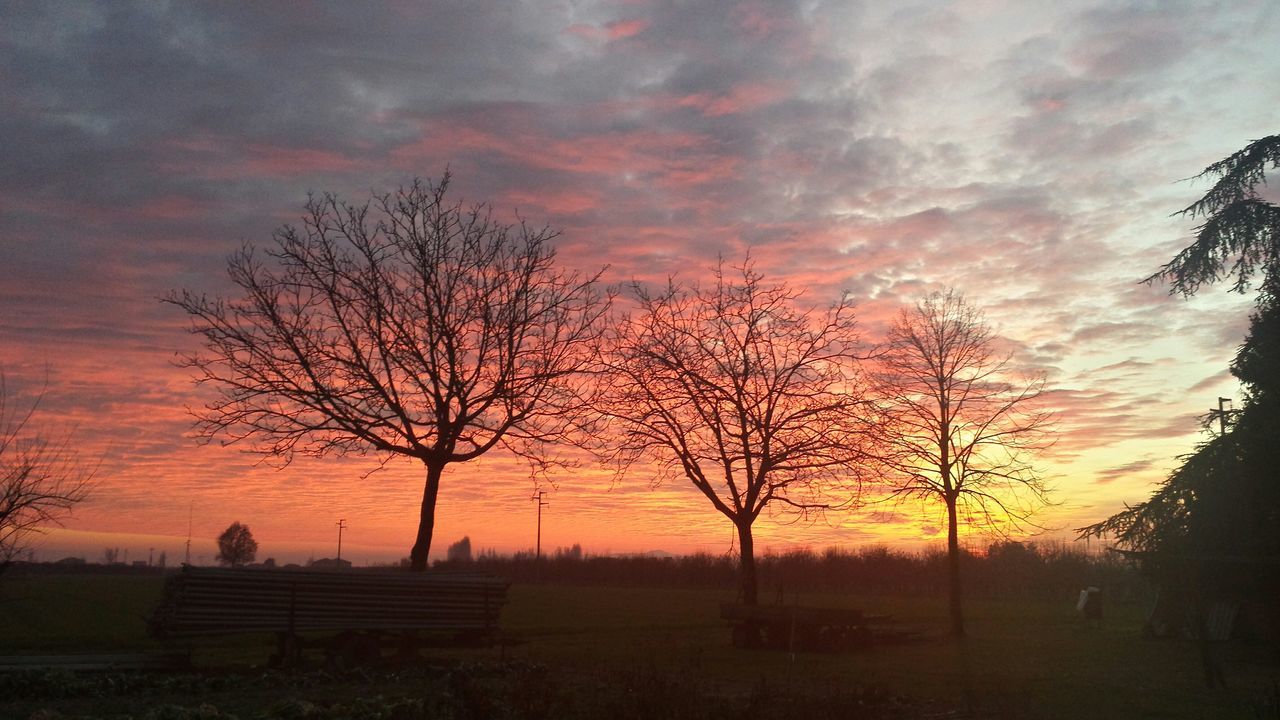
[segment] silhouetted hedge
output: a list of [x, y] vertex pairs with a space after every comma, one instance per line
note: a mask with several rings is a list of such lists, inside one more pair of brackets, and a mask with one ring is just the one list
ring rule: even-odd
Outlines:
[[[832, 547], [820, 552], [801, 550], [778, 554], [768, 553], [758, 558], [762, 601], [770, 601], [793, 592], [832, 592], [874, 594], [941, 596], [945, 591], [945, 551], [907, 552], [877, 546], [851, 551]], [[1112, 599], [1124, 601], [1145, 593], [1145, 582], [1124, 559], [1109, 553], [1094, 556], [1063, 545], [1002, 542], [990, 545], [984, 554], [965, 553], [961, 560], [967, 595], [976, 597], [1073, 598], [1083, 587], [1103, 587]], [[736, 587], [737, 559], [729, 555], [696, 554], [676, 557], [624, 556], [593, 556], [577, 550], [562, 550], [536, 561], [532, 553], [522, 552], [508, 557], [483, 552], [470, 562], [437, 562], [435, 568], [488, 571], [521, 583], [588, 584], [647, 587], [717, 588], [732, 592]]]

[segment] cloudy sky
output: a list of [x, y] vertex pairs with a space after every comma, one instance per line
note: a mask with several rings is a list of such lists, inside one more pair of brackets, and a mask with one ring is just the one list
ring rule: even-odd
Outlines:
[[[70, 437], [84, 460], [99, 464], [97, 492], [40, 551], [98, 556], [105, 545], [179, 552], [192, 515], [196, 558], [213, 556], [211, 538], [234, 519], [249, 523], [267, 555], [296, 558], [331, 554], [339, 517], [351, 525], [344, 543], [358, 560], [401, 557], [411, 542], [422, 471], [406, 460], [369, 476], [376, 457], [300, 462], [278, 472], [230, 449], [197, 445], [185, 408], [204, 400], [173, 356], [194, 347], [182, 314], [156, 299], [175, 288], [227, 294], [226, 257], [244, 242], [269, 243], [271, 230], [298, 217], [309, 190], [356, 198], [451, 168], [459, 196], [560, 228], [561, 261], [584, 270], [609, 265], [608, 280], [700, 277], [718, 256], [752, 255], [765, 275], [803, 289], [815, 305], [851, 292], [870, 340], [898, 308], [947, 285], [965, 292], [1025, 363], [1048, 374], [1059, 441], [1040, 463], [1058, 491], [1040, 521], [1051, 528], [1079, 527], [1142, 497], [1197, 442], [1197, 416], [1238, 390], [1224, 371], [1245, 330], [1250, 299], [1213, 288], [1188, 301], [1139, 282], [1186, 244], [1192, 225], [1170, 214], [1197, 198], [1206, 184], [1180, 181], [1253, 140], [1280, 131], [1280, 4], [1272, 2], [653, 2], [165, 3], [6, 3], [0, 10], [0, 359], [11, 396], [46, 389], [39, 424]], [[559, 478], [545, 516], [544, 545], [583, 544], [588, 551], [727, 551], [731, 528], [691, 489], [673, 483], [653, 490], [642, 473], [618, 483], [590, 467]], [[445, 475], [436, 545], [469, 535], [475, 545], [508, 550], [533, 545], [533, 486], [520, 463], [496, 454]], [[940, 539], [937, 513], [882, 506], [808, 525], [764, 517], [758, 542], [771, 547], [931, 543]]]

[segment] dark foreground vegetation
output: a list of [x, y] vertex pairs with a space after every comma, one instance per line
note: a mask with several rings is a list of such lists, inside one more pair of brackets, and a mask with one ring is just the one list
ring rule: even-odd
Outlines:
[[[919, 717], [925, 705], [889, 695], [880, 686], [836, 688], [818, 695], [759, 682], [744, 692], [726, 695], [713, 691], [696, 680], [654, 668], [633, 667], [605, 674], [586, 675], [553, 670], [546, 665], [521, 661], [435, 662], [394, 669], [279, 673], [234, 672], [193, 675], [122, 675], [75, 676], [65, 673], [0, 675], [0, 692], [17, 701], [9, 706], [24, 714], [27, 700], [44, 705], [55, 699], [62, 712], [42, 708], [26, 716], [35, 718], [86, 717], [98, 718], [135, 717], [150, 720], [230, 720], [240, 718], [331, 720], [430, 720], [494, 718], [614, 718], [618, 720], [661, 718], [879, 718]], [[209, 698], [194, 705], [194, 698]]]
[[[173, 648], [146, 637], [144, 618], [160, 599], [164, 574], [35, 572], [13, 567], [0, 584], [0, 654], [28, 654], [191, 651], [196, 672], [71, 674], [61, 670], [0, 674], [0, 718], [210, 718], [398, 718], [959, 718], [1279, 717], [1275, 685], [1280, 673], [1272, 648], [1241, 641], [1220, 644], [1229, 687], [1210, 691], [1202, 683], [1197, 643], [1181, 639], [1154, 641], [1139, 638], [1151, 596], [1124, 565], [1056, 550], [1004, 547], [985, 557], [968, 557], [975, 579], [968, 640], [948, 638], [945, 591], [905, 582], [910, 571], [941, 573], [940, 558], [873, 551], [852, 554], [786, 555], [767, 558], [768, 581], [789, 583], [785, 601], [817, 606], [857, 608], [894, 617], [893, 627], [915, 631], [912, 637], [845, 654], [734, 650], [717, 609], [735, 598], [732, 564], [709, 558], [547, 558], [541, 581], [513, 584], [502, 625], [520, 644], [499, 648], [428, 650], [412, 663], [390, 661], [342, 672], [326, 666], [322, 652], [311, 651], [302, 670], [285, 673], [265, 668], [273, 638], [251, 635], [212, 638]], [[1070, 573], [1074, 562], [1087, 582], [1101, 581], [1107, 597], [1102, 623], [1087, 622], [1075, 612], [1076, 584], [1063, 580], [1044, 585], [1051, 572]], [[603, 570], [631, 569], [627, 584], [612, 582]], [[530, 563], [508, 558], [506, 568], [523, 574]], [[887, 574], [876, 582], [871, 562]], [[680, 584], [677, 569], [693, 580]]]

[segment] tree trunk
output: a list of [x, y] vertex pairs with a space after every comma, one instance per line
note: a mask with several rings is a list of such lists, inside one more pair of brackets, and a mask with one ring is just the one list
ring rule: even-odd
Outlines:
[[749, 522], [735, 522], [738, 532], [740, 552], [740, 591], [742, 602], [746, 605], [756, 605], [758, 598], [758, 584], [751, 526]]
[[951, 634], [956, 637], [963, 637], [965, 633], [961, 601], [960, 549], [958, 542], [958, 529], [956, 503], [955, 499], [947, 498], [948, 520], [948, 577], [949, 607], [951, 627]]
[[428, 558], [434, 527], [434, 515], [441, 476], [445, 465], [441, 463], [428, 463], [422, 503], [420, 510], [420, 520], [416, 540], [410, 555], [412, 571], [425, 571], [428, 566]]

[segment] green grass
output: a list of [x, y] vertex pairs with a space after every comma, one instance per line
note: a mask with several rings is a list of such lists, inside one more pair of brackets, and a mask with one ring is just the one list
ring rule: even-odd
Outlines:
[[[503, 619], [504, 630], [529, 642], [507, 651], [515, 659], [554, 668], [567, 676], [664, 673], [728, 695], [741, 696], [764, 688], [812, 694], [873, 685], [941, 707], [963, 707], [971, 699], [982, 714], [1005, 718], [1258, 718], [1255, 706], [1266, 701], [1280, 670], [1260, 649], [1236, 642], [1224, 648], [1230, 690], [1210, 692], [1204, 688], [1196, 645], [1185, 641], [1147, 641], [1139, 638], [1143, 607], [1108, 605], [1106, 621], [1098, 628], [1076, 618], [1071, 601], [975, 600], [967, 604], [970, 637], [963, 645], [945, 637], [945, 608], [941, 599], [804, 595], [801, 604], [858, 607], [873, 613], [892, 614], [905, 626], [922, 630], [923, 638], [845, 654], [815, 654], [736, 650], [729, 646], [727, 628], [718, 618], [719, 603], [733, 599], [731, 592], [683, 590], [522, 585], [513, 587]], [[0, 584], [0, 653], [159, 650], [162, 646], [146, 638], [142, 619], [159, 598], [162, 580], [158, 577], [89, 575], [7, 576]], [[263, 662], [269, 650], [261, 638], [224, 638], [198, 644], [198, 663]], [[497, 650], [440, 652], [440, 660], [494, 660]]]
[[801, 596], [802, 604], [859, 607], [869, 612], [892, 615], [903, 625], [922, 630], [923, 639], [886, 644], [866, 651], [836, 655], [738, 651], [728, 646], [726, 628], [717, 618], [719, 602], [733, 599], [731, 595], [706, 591], [598, 588], [516, 587], [503, 625], [533, 640], [521, 653], [532, 659], [590, 668], [649, 664], [698, 675], [726, 687], [761, 683], [819, 691], [852, 682], [881, 684], [894, 693], [935, 700], [945, 706], [964, 706], [971, 696], [980, 710], [1002, 717], [1050, 718], [1111, 717], [1177, 718], [1254, 717], [1253, 706], [1265, 700], [1280, 671], [1260, 650], [1236, 642], [1225, 647], [1230, 691], [1210, 692], [1204, 688], [1197, 646], [1190, 641], [1149, 641], [1138, 638], [1145, 611], [1138, 605], [1108, 607], [1105, 623], [1091, 627], [1076, 616], [1069, 598], [1059, 602], [974, 600], [968, 603], [969, 638], [963, 645], [945, 637], [945, 603], [940, 599], [830, 596]]
[[96, 574], [34, 575], [12, 573], [0, 578], [0, 653], [58, 653], [79, 651], [90, 652], [141, 652], [159, 649], [159, 645], [145, 636], [145, 617], [160, 599], [164, 578], [153, 575], [118, 575]]

